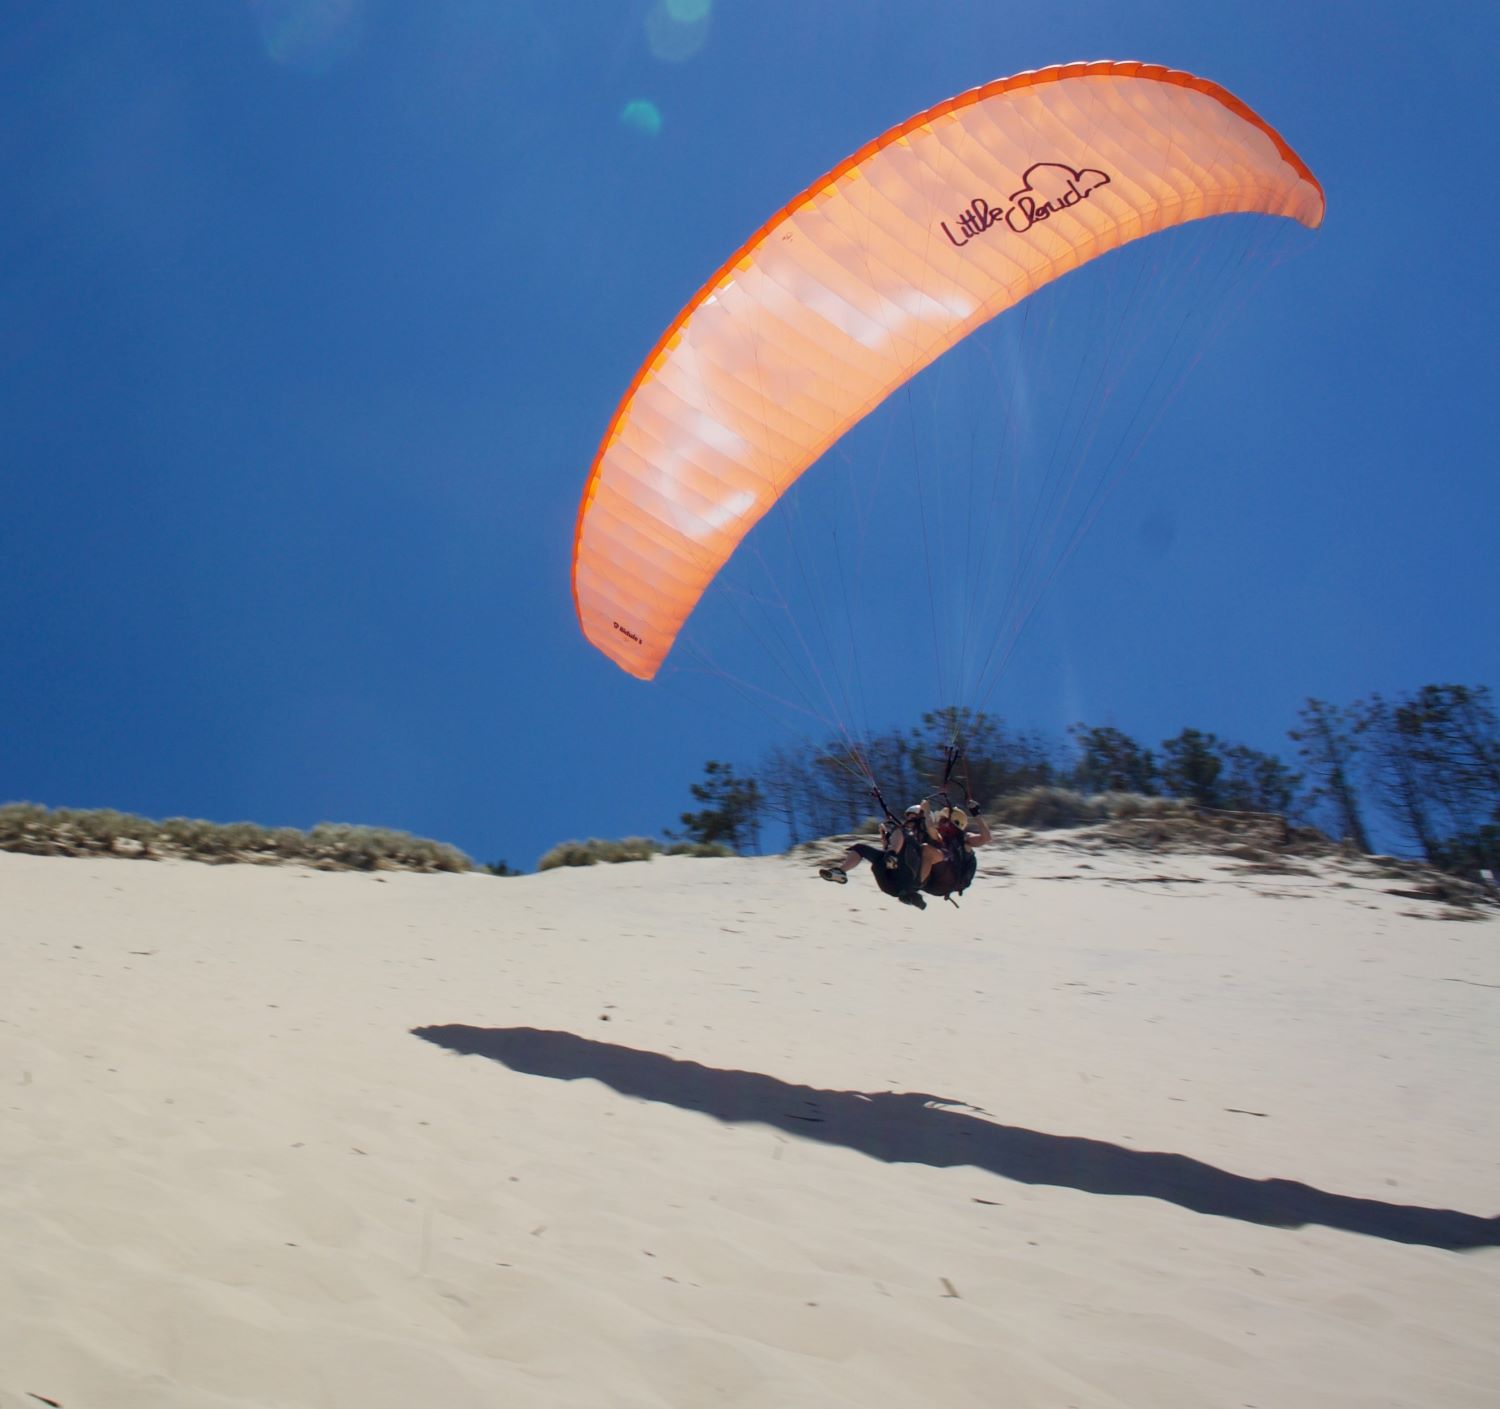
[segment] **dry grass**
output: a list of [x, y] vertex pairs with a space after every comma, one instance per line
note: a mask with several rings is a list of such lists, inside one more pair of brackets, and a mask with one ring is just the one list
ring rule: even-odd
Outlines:
[[735, 854], [729, 847], [716, 843], [698, 843], [679, 841], [664, 845], [652, 838], [630, 837], [618, 840], [589, 839], [585, 841], [572, 840], [560, 843], [547, 852], [538, 862], [538, 871], [560, 868], [641, 861], [648, 861], [658, 854], [710, 857], [727, 857]]
[[391, 829], [322, 823], [305, 832], [292, 828], [270, 828], [247, 822], [223, 824], [198, 819], [174, 818], [158, 821], [108, 809], [91, 810], [51, 809], [30, 802], [0, 805], [0, 850], [59, 856], [108, 855], [137, 859], [184, 859], [210, 863], [299, 864], [326, 870], [391, 870], [464, 872], [474, 869], [471, 859], [454, 847]]
[[1037, 830], [1072, 828], [1129, 818], [1181, 815], [1184, 806], [1178, 800], [1121, 793], [1084, 794], [1073, 790], [1054, 787], [1039, 787], [997, 798], [984, 812], [991, 823]]

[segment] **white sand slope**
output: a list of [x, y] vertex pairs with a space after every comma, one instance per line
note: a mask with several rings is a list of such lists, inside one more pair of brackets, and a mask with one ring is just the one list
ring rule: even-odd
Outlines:
[[0, 856], [0, 1405], [5, 1409], [213, 1409], [217, 1406], [654, 1409], [942, 1406], [946, 1409], [1493, 1408], [1500, 1399], [1500, 920], [1438, 921], [1437, 908], [1329, 864], [1304, 874], [1256, 877], [1209, 858], [1088, 855], [1058, 844], [999, 854], [960, 910], [894, 907], [863, 874], [837, 889], [794, 862], [666, 860], [509, 880]]

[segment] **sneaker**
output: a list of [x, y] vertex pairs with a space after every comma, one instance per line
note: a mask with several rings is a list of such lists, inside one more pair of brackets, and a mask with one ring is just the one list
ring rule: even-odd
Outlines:
[[926, 902], [924, 896], [918, 892], [908, 892], [902, 894], [899, 898], [901, 903], [914, 906], [919, 909], [925, 910], [926, 906]]
[[818, 874], [823, 880], [839, 884], [847, 884], [847, 873], [840, 868], [834, 867], [824, 867], [819, 870]]

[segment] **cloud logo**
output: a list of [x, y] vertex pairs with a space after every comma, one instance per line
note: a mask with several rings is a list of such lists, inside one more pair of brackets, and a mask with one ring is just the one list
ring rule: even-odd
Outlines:
[[1090, 168], [1076, 169], [1061, 163], [1041, 162], [1031, 166], [1023, 175], [1023, 186], [1009, 196], [1010, 206], [1006, 213], [1007, 225], [1019, 233], [1089, 197], [1094, 191], [1110, 182], [1110, 177], [1102, 171]]

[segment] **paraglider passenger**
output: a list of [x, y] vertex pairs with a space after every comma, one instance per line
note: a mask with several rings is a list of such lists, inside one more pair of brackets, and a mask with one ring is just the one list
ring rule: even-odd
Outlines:
[[938, 846], [924, 848], [924, 861], [930, 852], [936, 852], [921, 872], [921, 888], [929, 894], [941, 897], [952, 897], [962, 893], [972, 881], [977, 869], [976, 848], [991, 843], [992, 835], [975, 799], [968, 799], [966, 808], [951, 806], [934, 815]]
[[856, 843], [847, 850], [837, 865], [820, 868], [819, 874], [824, 880], [842, 884], [847, 883], [848, 873], [864, 861], [869, 862], [876, 882], [882, 892], [918, 909], [925, 909], [926, 902], [921, 893], [922, 883], [940, 852], [931, 843], [934, 838], [925, 804], [909, 807], [901, 824], [885, 823], [881, 825], [882, 846], [878, 847], [867, 843]]

